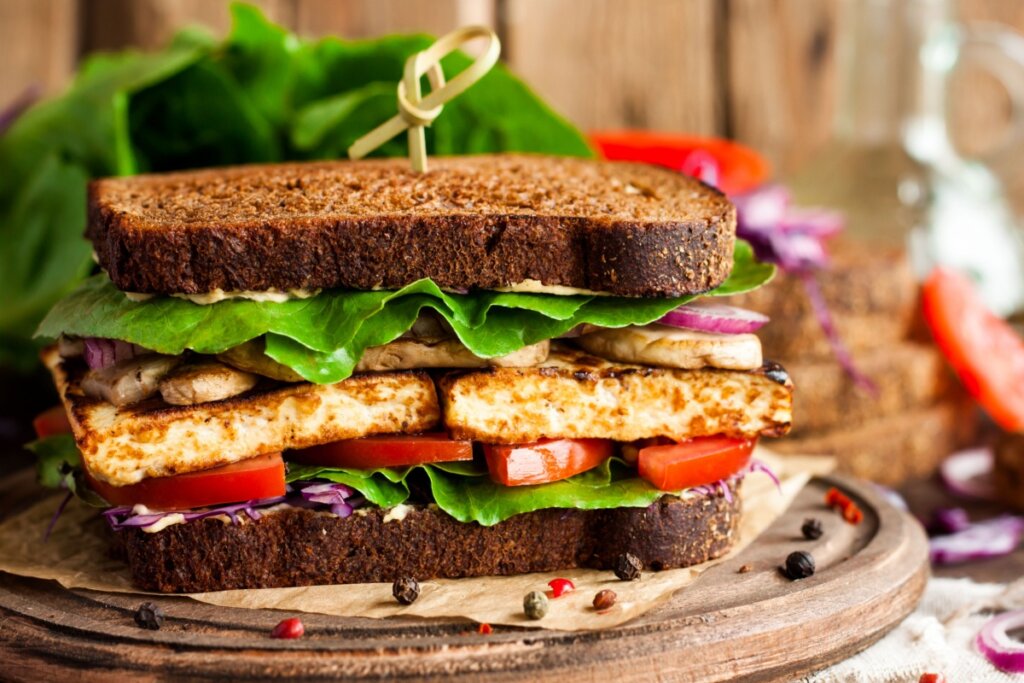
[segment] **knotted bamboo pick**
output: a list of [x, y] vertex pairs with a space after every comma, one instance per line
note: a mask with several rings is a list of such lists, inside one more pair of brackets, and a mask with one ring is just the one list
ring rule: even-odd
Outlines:
[[[402, 132], [408, 130], [409, 156], [414, 171], [423, 172], [427, 171], [427, 160], [424, 127], [429, 126], [441, 112], [444, 105], [469, 88], [489, 71], [497, 61], [500, 53], [500, 41], [491, 29], [481, 26], [468, 26], [456, 30], [440, 38], [428, 48], [411, 56], [405, 63], [403, 80], [397, 85], [398, 114], [357, 140], [348, 150], [349, 159], [359, 159]], [[440, 63], [442, 59], [475, 38], [487, 38], [486, 50], [466, 69], [447, 82]], [[420, 78], [427, 75], [432, 91], [422, 98]]]

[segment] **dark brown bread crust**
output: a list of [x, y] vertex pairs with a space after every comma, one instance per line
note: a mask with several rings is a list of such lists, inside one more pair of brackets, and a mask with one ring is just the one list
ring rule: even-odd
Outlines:
[[444, 288], [500, 288], [527, 280], [626, 296], [679, 296], [707, 291], [722, 283], [731, 269], [736, 213], [724, 195], [684, 175], [642, 164], [520, 155], [435, 158], [427, 175], [414, 175], [402, 159], [249, 166], [100, 180], [90, 184], [87, 236], [92, 241], [99, 262], [120, 290], [147, 293], [179, 293], [310, 288], [393, 289], [428, 276]]
[[696, 565], [725, 554], [735, 541], [741, 510], [735, 487], [730, 501], [722, 497], [694, 496], [686, 500], [667, 496], [649, 507], [591, 511], [551, 509], [522, 514], [491, 527], [459, 522], [435, 507], [413, 506], [402, 520], [384, 521], [385, 511], [377, 507], [345, 519], [299, 508], [266, 515], [256, 522], [232, 525], [211, 519], [172, 526], [154, 534], [128, 529], [115, 534], [118, 549], [130, 566], [134, 583], [142, 589], [163, 592], [197, 592], [230, 589], [392, 581], [407, 575], [419, 580], [517, 574], [583, 567], [610, 569], [620, 553], [632, 552], [651, 570]]

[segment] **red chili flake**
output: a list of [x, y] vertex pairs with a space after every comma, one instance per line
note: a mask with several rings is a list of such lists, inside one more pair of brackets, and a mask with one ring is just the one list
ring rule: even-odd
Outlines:
[[551, 595], [553, 598], [557, 598], [568, 592], [575, 590], [575, 587], [572, 581], [564, 578], [557, 578], [550, 581], [548, 584], [551, 589]]
[[828, 506], [838, 510], [845, 521], [851, 524], [859, 524], [863, 519], [863, 514], [859, 507], [847, 496], [837, 489], [833, 487], [828, 490], [825, 497], [825, 501]]
[[923, 673], [920, 677], [918, 683], [946, 683], [946, 679], [944, 675], [940, 673]]
[[852, 502], [849, 506], [842, 510], [843, 519], [847, 522], [855, 525], [860, 523], [863, 519], [863, 512], [854, 504]]
[[278, 623], [272, 631], [271, 638], [288, 639], [296, 639], [304, 636], [304, 626], [300, 619], [296, 618], [288, 618]]
[[488, 635], [492, 634], [493, 630], [490, 624], [484, 623], [480, 623], [478, 629], [478, 633], [482, 635]]

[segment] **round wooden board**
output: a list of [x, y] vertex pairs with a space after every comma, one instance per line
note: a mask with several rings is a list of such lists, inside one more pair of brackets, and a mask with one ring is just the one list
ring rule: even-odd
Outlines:
[[[140, 596], [64, 589], [55, 583], [0, 574], [0, 678], [7, 680], [55, 680], [72, 675], [77, 681], [142, 680], [262, 680], [298, 677], [305, 679], [440, 681], [456, 676], [475, 681], [552, 681], [789, 680], [847, 657], [873, 643], [912, 611], [922, 594], [928, 575], [926, 539], [918, 523], [880, 498], [870, 486], [841, 475], [812, 480], [785, 514], [738, 556], [708, 570], [695, 585], [676, 594], [664, 605], [628, 624], [605, 631], [564, 632], [495, 626], [492, 635], [478, 635], [475, 624], [463, 621], [345, 619], [313, 614], [302, 615], [307, 636], [295, 641], [272, 640], [267, 635], [284, 614], [271, 610], [228, 609], [172, 597], [156, 599], [168, 616], [160, 631], [141, 630], [132, 621]], [[865, 520], [851, 527], [823, 506], [824, 492], [833, 485], [842, 488], [865, 510]], [[813, 552], [819, 571], [808, 579], [792, 582], [781, 576], [777, 566], [796, 548]], [[34, 490], [25, 475], [0, 485], [2, 509], [12, 510]], [[799, 532], [804, 518], [814, 516], [825, 522], [825, 535], [817, 541], [804, 541]]]

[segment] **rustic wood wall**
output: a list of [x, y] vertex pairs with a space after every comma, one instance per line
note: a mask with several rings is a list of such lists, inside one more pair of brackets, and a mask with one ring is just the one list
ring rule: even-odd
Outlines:
[[[505, 59], [559, 109], [584, 128], [643, 127], [731, 136], [759, 147], [785, 171], [805, 161], [828, 135], [835, 99], [835, 41], [841, 0], [252, 0], [276, 20], [306, 35], [336, 34], [357, 37], [392, 31], [418, 30], [439, 33], [461, 24], [480, 22], [496, 26], [503, 37]], [[92, 50], [160, 46], [179, 26], [199, 22], [222, 34], [229, 23], [226, 0], [0, 0], [0, 41], [4, 58], [0, 73], [0, 105], [12, 100], [34, 83], [54, 93], [66, 83], [80, 55]], [[958, 81], [957, 135], [966, 147], [977, 150], [995, 143], [1009, 111], [1009, 98], [1001, 88], [982, 75], [967, 73]], [[1024, 30], [1024, 3], [1020, 0], [955, 0], [962, 18], [997, 20]]]

